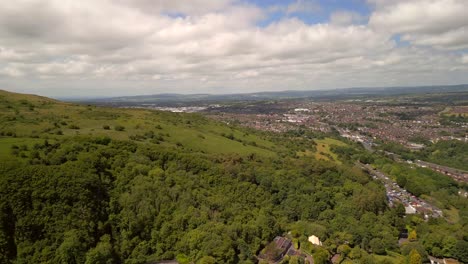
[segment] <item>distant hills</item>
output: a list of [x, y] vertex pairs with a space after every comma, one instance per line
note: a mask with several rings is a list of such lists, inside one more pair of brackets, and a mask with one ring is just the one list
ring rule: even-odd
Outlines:
[[175, 103], [198, 103], [221, 102], [248, 101], [276, 100], [283, 99], [312, 98], [324, 99], [328, 98], [333, 99], [348, 97], [375, 96], [384, 96], [414, 94], [436, 93], [459, 92], [468, 92], [468, 84], [461, 85], [420, 86], [404, 87], [391, 87], [369, 88], [344, 88], [329, 90], [314, 90], [298, 91], [296, 90], [272, 92], [241, 93], [235, 94], [182, 94], [170, 93], [150, 95], [129, 96], [80, 100], [92, 103], [105, 104], [161, 104], [161, 105]]

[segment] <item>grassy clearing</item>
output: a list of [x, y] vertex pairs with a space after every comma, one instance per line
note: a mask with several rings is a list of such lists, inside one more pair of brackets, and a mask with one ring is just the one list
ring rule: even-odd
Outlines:
[[317, 147], [316, 145], [317, 150], [314, 154], [315, 158], [320, 160], [321, 159], [325, 160], [334, 161], [340, 164], [342, 163], [338, 160], [338, 159], [337, 155], [331, 151], [331, 146], [335, 145], [336, 146], [346, 146], [347, 144], [341, 141], [334, 139], [330, 138], [326, 138], [324, 139], [315, 140], [316, 144], [317, 142]]

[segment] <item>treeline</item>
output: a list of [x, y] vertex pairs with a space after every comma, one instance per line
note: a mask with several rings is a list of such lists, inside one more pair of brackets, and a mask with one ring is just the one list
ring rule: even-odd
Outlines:
[[381, 149], [390, 152], [401, 155], [402, 158], [406, 160], [416, 160], [418, 159], [435, 163], [441, 165], [460, 169], [468, 171], [468, 150], [468, 144], [458, 140], [447, 140], [443, 141], [439, 141], [436, 143], [432, 143], [428, 141], [423, 142], [426, 146], [422, 150], [412, 151], [396, 143], [390, 143], [382, 144]]

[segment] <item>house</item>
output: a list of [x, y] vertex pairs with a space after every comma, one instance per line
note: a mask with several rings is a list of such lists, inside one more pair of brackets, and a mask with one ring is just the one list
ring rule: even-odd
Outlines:
[[313, 235], [309, 237], [308, 240], [310, 242], [315, 245], [322, 246], [322, 243], [318, 237], [314, 235]]
[[416, 209], [410, 204], [407, 206], [405, 206], [405, 213], [408, 214], [414, 214], [416, 213]]
[[429, 259], [431, 264], [459, 264], [460, 262], [454, 259], [446, 259], [448, 258], [441, 259], [430, 256], [428, 257]]
[[458, 264], [461, 263], [457, 260], [453, 259], [448, 259], [444, 258], [444, 264]]
[[398, 244], [401, 245], [407, 242], [408, 240], [408, 229], [404, 229], [400, 232], [399, 237]]
[[[289, 239], [284, 237], [276, 236], [273, 241], [264, 248], [261, 253], [258, 257], [259, 259], [263, 259], [272, 262], [270, 261], [275, 262], [279, 261], [287, 254], [294, 254], [294, 249], [292, 246], [292, 241]], [[289, 249], [293, 249], [292, 251]]]
[[331, 259], [332, 264], [340, 263], [341, 259], [341, 255], [339, 254], [334, 254]]
[[443, 259], [439, 259], [431, 256], [427, 257], [429, 258], [431, 264], [444, 264], [444, 263]]

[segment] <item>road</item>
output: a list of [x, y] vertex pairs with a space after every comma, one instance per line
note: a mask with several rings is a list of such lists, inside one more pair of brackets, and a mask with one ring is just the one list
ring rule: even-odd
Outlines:
[[468, 182], [468, 172], [461, 170], [449, 167], [444, 166], [424, 161], [418, 160], [413, 163], [417, 165], [418, 166], [428, 168], [432, 170], [446, 175], [452, 178], [457, 181], [462, 182]]

